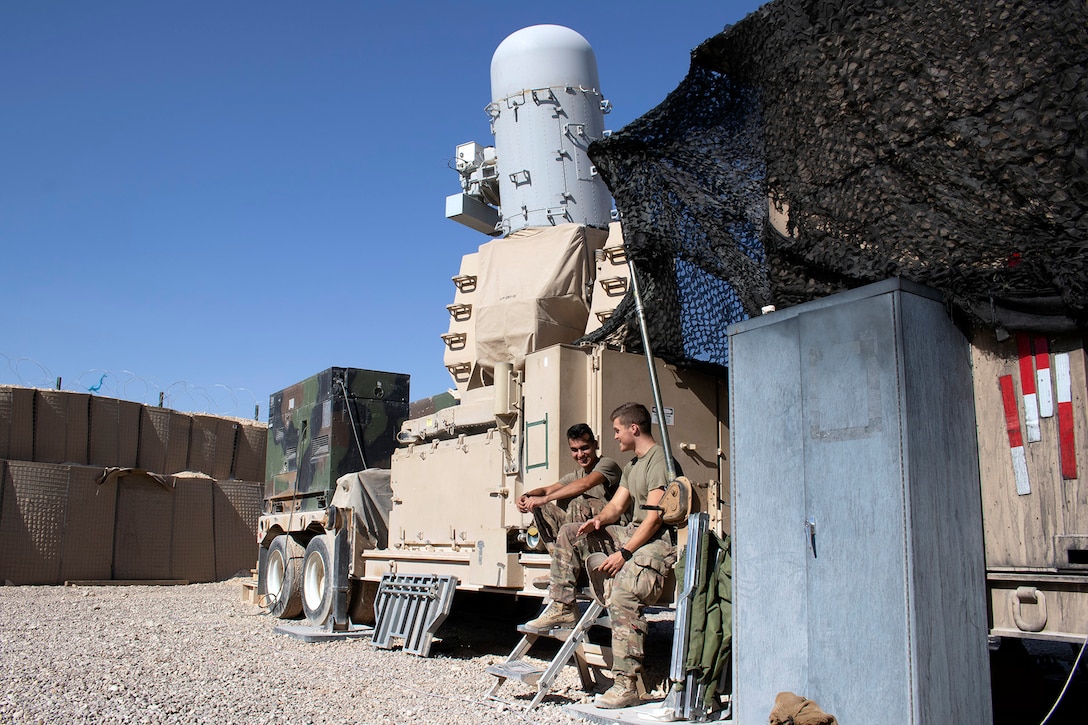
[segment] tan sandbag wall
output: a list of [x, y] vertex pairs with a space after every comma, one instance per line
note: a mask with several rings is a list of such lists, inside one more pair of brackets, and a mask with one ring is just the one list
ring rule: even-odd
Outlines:
[[[257, 559], [256, 524], [261, 511], [267, 426], [263, 423], [196, 414], [72, 392], [0, 386], [0, 584], [54, 584], [76, 580], [179, 580], [197, 582], [221, 580], [252, 569]], [[108, 479], [105, 475], [110, 468], [136, 469]]]

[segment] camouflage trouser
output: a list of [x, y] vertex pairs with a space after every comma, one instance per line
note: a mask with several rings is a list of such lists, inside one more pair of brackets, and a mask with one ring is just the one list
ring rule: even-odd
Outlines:
[[540, 534], [541, 540], [547, 544], [553, 544], [556, 540], [560, 528], [567, 523], [575, 523], [580, 524], [599, 514], [607, 503], [599, 499], [579, 495], [561, 502], [550, 502], [535, 509], [533, 513], [535, 523]]
[[[654, 539], [640, 547], [614, 578], [608, 609], [612, 627], [613, 675], [634, 676], [641, 672], [644, 653], [644, 641], [649, 626], [643, 616], [643, 606], [656, 602], [663, 592], [669, 570], [675, 563], [675, 551], [670, 533], [663, 531]], [[561, 527], [552, 555], [550, 597], [559, 603], [574, 603], [579, 575], [588, 556], [595, 552], [610, 554], [618, 550], [630, 537], [637, 525], [618, 526], [611, 525], [577, 539], [577, 523]]]

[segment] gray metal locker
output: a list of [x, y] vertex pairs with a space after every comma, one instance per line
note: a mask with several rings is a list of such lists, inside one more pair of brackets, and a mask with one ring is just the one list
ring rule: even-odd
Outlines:
[[813, 700], [845, 725], [885, 722], [937, 725], [992, 722], [981, 510], [969, 350], [965, 336], [952, 324], [937, 292], [895, 278], [747, 321], [730, 328], [730, 390], [732, 453], [734, 581], [734, 722], [741, 725], [765, 724], [777, 693], [788, 690]]

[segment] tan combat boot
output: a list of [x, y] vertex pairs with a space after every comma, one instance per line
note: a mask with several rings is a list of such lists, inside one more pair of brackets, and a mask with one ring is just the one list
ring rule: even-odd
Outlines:
[[604, 709], [613, 709], [631, 707], [641, 704], [641, 700], [637, 685], [637, 681], [635, 677], [620, 675], [616, 675], [614, 685], [605, 693], [594, 700], [593, 706]]
[[575, 624], [579, 618], [578, 608], [573, 604], [568, 604], [552, 601], [544, 611], [536, 618], [524, 624], [522, 628], [536, 632], [545, 633], [553, 628]]

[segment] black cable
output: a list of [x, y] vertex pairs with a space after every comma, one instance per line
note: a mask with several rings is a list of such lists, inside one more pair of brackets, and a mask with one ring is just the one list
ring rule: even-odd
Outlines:
[[352, 428], [353, 436], [357, 445], [359, 452], [363, 470], [369, 468], [366, 462], [366, 458], [353, 411], [354, 400], [349, 398], [347, 389], [343, 379], [337, 379], [343, 393], [345, 404], [348, 413]]

